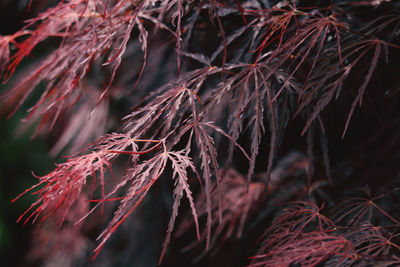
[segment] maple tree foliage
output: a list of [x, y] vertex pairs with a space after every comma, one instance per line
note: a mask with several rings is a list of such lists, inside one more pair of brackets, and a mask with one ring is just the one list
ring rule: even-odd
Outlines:
[[[369, 265], [389, 266], [400, 263], [399, 222], [399, 161], [400, 130], [399, 95], [400, 3], [396, 1], [287, 1], [251, 0], [247, 1], [119, 0], [65, 0], [51, 3], [13, 34], [0, 36], [0, 75], [7, 88], [0, 94], [1, 113], [11, 116], [26, 103], [35, 100], [19, 131], [35, 126], [35, 136], [57, 136], [49, 155], [69, 154], [49, 174], [33, 176], [39, 181], [15, 198], [13, 202], [30, 192], [38, 198], [17, 220], [25, 223], [38, 222], [31, 255], [47, 264], [79, 264], [93, 249], [93, 258], [105, 256], [125, 224], [148, 225], [134, 213], [152, 213], [152, 208], [146, 199], [161, 198], [170, 221], [163, 226], [166, 232], [157, 264], [174, 265], [174, 255], [187, 254], [194, 265], [213, 263], [234, 240], [242, 240], [238, 250], [248, 253], [232, 265], [266, 266]], [[98, 217], [105, 225], [94, 248], [85, 236], [85, 225], [95, 225]], [[47, 231], [58, 237], [56, 241], [46, 241]], [[361, 193], [357, 190], [366, 184], [370, 185]], [[110, 258], [101, 264], [116, 264]], [[35, 0], [28, 4], [35, 7]]]

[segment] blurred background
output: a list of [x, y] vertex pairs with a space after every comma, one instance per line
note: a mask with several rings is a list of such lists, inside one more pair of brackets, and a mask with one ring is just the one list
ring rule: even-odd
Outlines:
[[[26, 115], [26, 108], [28, 104], [13, 116], [7, 119], [7, 114], [0, 114], [0, 229], [0, 250], [2, 262], [1, 266], [28, 266], [26, 259], [30, 243], [30, 238], [33, 227], [30, 223], [25, 226], [16, 223], [16, 221], [23, 211], [28, 208], [34, 199], [33, 197], [28, 195], [13, 203], [10, 202], [13, 199], [27, 188], [33, 185], [36, 182], [32, 175], [32, 171], [39, 175], [50, 170], [52, 164], [48, 163], [52, 161], [47, 157], [49, 147], [44, 140], [39, 138], [31, 139], [33, 131], [29, 130], [23, 133], [18, 133], [18, 127], [21, 121]], [[23, 26], [23, 21], [45, 8], [44, 1], [33, 1], [29, 12], [27, 9], [29, 1], [21, 0], [0, 0], [0, 35], [9, 35], [14, 33]], [[0, 84], [0, 90], [1, 94], [5, 91], [8, 85]], [[23, 67], [17, 71], [22, 71]]]

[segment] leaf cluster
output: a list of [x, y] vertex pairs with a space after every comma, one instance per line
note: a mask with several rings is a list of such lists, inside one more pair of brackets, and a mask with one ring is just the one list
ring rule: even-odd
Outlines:
[[[170, 218], [159, 261], [166, 255], [175, 225], [179, 220], [178, 235], [184, 235], [194, 227], [198, 240], [189, 242], [188, 249], [205, 243], [205, 251], [195, 259], [202, 260], [210, 249], [216, 252], [229, 240], [257, 233], [264, 238], [251, 262], [251, 266], [315, 266], [322, 263], [334, 265], [344, 264], [398, 262], [398, 204], [388, 207], [389, 199], [397, 194], [397, 190], [374, 197], [349, 198], [338, 206], [343, 192], [354, 194], [352, 181], [358, 186], [375, 179], [361, 173], [369, 157], [387, 162], [390, 168], [377, 168], [374, 174], [386, 171], [384, 186], [398, 182], [399, 153], [395, 148], [400, 144], [398, 103], [399, 89], [396, 69], [399, 65], [400, 4], [396, 1], [289, 1], [250, 1], [116, 0], [62, 0], [26, 22], [25, 27], [13, 34], [0, 37], [0, 73], [4, 83], [12, 84], [0, 97], [1, 111], [11, 115], [36, 96], [33, 106], [28, 110], [27, 123], [37, 125], [37, 134], [46, 134], [61, 129], [50, 153], [55, 156], [69, 148], [72, 154], [47, 175], [35, 176], [39, 182], [17, 197], [32, 192], [39, 197], [18, 220], [45, 220], [52, 214], [61, 225], [84, 198], [91, 206], [76, 219], [77, 225], [96, 213], [99, 206], [103, 214], [105, 203], [114, 202], [114, 209], [94, 251], [96, 257], [124, 221], [132, 220], [133, 213], [157, 183], [169, 184]], [[183, 196], [188, 200], [182, 208], [191, 214], [180, 221], [179, 212]], [[359, 125], [372, 125], [371, 139], [367, 138]], [[25, 61], [32, 62], [21, 75], [15, 71]], [[359, 144], [358, 153], [351, 154], [354, 142]], [[292, 204], [282, 209], [281, 205], [288, 201]], [[371, 117], [380, 123], [371, 124]], [[37, 60], [28, 58], [38, 54]], [[126, 163], [121, 169], [120, 160]]]

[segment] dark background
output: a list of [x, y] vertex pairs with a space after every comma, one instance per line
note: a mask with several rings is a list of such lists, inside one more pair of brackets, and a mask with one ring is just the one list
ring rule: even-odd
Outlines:
[[[44, 140], [39, 138], [31, 139], [33, 131], [29, 130], [22, 134], [17, 134], [17, 130], [21, 120], [26, 114], [26, 108], [30, 105], [28, 103], [12, 117], [8, 118], [2, 113], [0, 117], [0, 232], [0, 250], [2, 262], [1, 266], [27, 266], [26, 257], [29, 250], [30, 240], [30, 235], [33, 227], [30, 222], [24, 227], [22, 223], [17, 224], [16, 221], [21, 213], [28, 208], [34, 197], [28, 195], [13, 203], [10, 202], [13, 199], [27, 188], [31, 186], [36, 182], [31, 172], [38, 174], [43, 174], [46, 170], [49, 171], [52, 165], [50, 160], [47, 156], [48, 146]], [[28, 1], [22, 0], [0, 0], [0, 35], [9, 35], [14, 33], [22, 27], [24, 21], [45, 8], [44, 1], [33, 1], [32, 5], [29, 11], [27, 9]], [[11, 79], [8, 84], [0, 84], [0, 94], [4, 92], [15, 80]], [[23, 70], [23, 66], [18, 71]]]

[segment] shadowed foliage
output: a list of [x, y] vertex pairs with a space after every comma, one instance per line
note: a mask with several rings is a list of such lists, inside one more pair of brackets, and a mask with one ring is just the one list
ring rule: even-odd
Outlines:
[[[400, 264], [399, 225], [400, 141], [399, 114], [400, 5], [399, 1], [287, 1], [251, 0], [247, 1], [119, 0], [65, 0], [61, 1], [31, 1], [32, 16], [21, 29], [11, 34], [0, 35], [0, 74], [5, 87], [0, 96], [0, 114], [11, 116], [28, 103], [33, 103], [18, 132], [35, 126], [34, 136], [50, 137], [52, 148], [48, 153], [53, 157], [68, 153], [50, 174], [34, 175], [38, 182], [15, 198], [13, 202], [30, 193], [38, 198], [16, 221], [36, 222], [31, 258], [48, 266], [56, 264], [110, 266], [130, 264], [175, 266], [181, 264], [197, 266], [364, 266], [388, 266]], [[139, 236], [164, 231], [153, 240]], [[58, 241], [44, 238], [46, 231], [54, 233]], [[154, 247], [151, 252], [138, 255], [143, 246]], [[110, 257], [118, 247], [120, 257]]]

